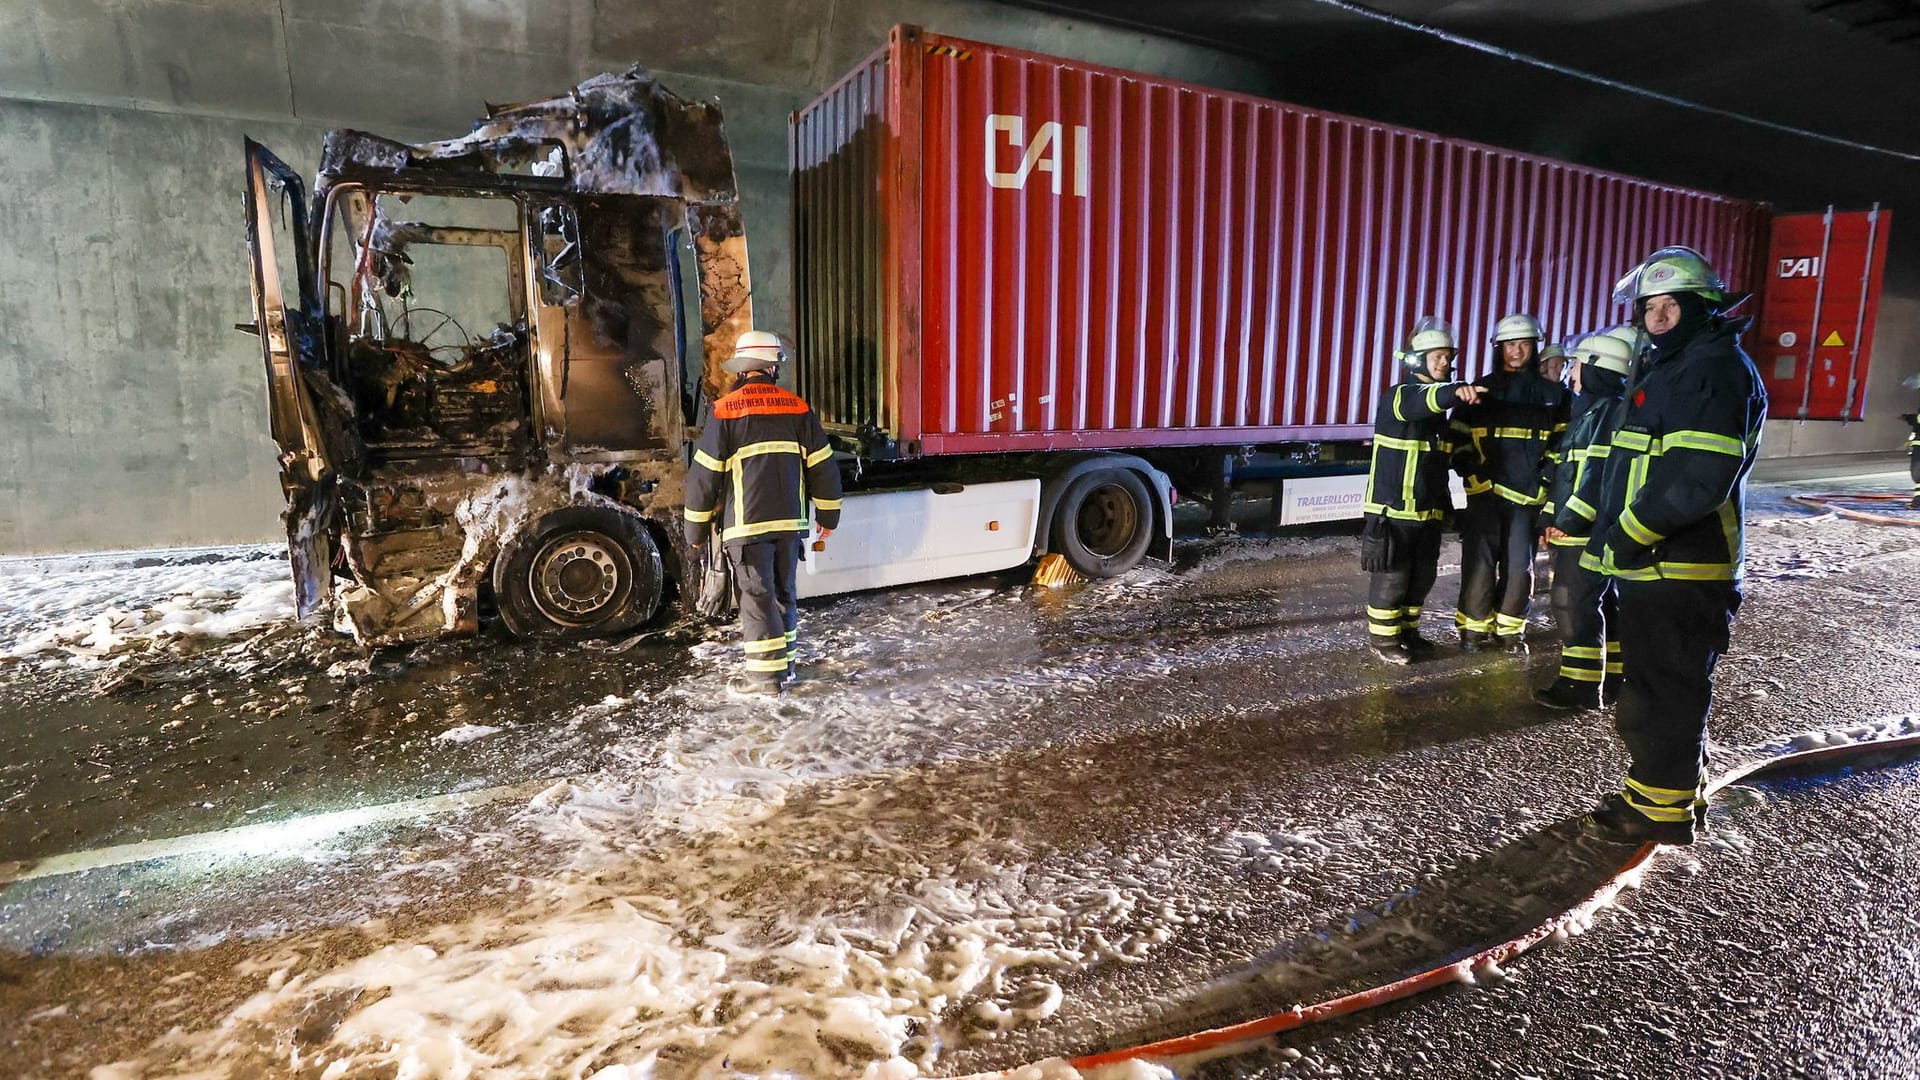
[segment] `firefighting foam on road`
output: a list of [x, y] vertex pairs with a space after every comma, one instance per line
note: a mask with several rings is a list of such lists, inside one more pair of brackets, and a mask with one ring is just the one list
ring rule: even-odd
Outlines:
[[[143, 594], [110, 562], [0, 575], [0, 673], [10, 724], [5, 833], [0, 1011], [22, 1018], [0, 1053], [15, 1075], [178, 1076], [943, 1076], [1043, 1062], [1224, 1023], [1449, 959], [1524, 924], [1605, 877], [1604, 854], [1560, 835], [1620, 768], [1605, 712], [1549, 713], [1529, 701], [1555, 655], [1445, 655], [1391, 677], [1367, 656], [1352, 538], [1335, 535], [1182, 542], [1175, 564], [1067, 589], [1033, 589], [1008, 576], [821, 601], [805, 610], [800, 683], [780, 700], [731, 700], [720, 690], [733, 650], [698, 635], [535, 648], [493, 636], [362, 654], [332, 636], [297, 632], [261, 591], [285, 579], [285, 562], [253, 550], [143, 569]], [[1270, 1039], [1223, 1060], [1176, 1063], [1181, 1076], [1443, 1074], [1467, 1046], [1485, 1068], [1546, 1076], [1583, 1062], [1681, 1061], [1690, 1075], [1747, 1076], [1787, 1053], [1832, 1076], [1899, 1072], [1913, 976], [1897, 959], [1920, 935], [1903, 896], [1912, 857], [1888, 840], [1920, 803], [1920, 772], [1900, 759], [1877, 768], [1734, 789], [1701, 844], [1660, 854], [1619, 907], [1598, 912], [1580, 940], [1475, 974], [1475, 984], [1376, 1019]], [[1713, 770], [1765, 755], [1910, 731], [1915, 635], [1909, 534], [1790, 507], [1783, 487], [1757, 487], [1750, 507], [1749, 604], [1719, 677]], [[35, 875], [36, 860], [87, 851], [86, 870]], [[1136, 1062], [1097, 1075], [1168, 1075]], [[1439, 592], [1455, 586], [1449, 545]], [[1060, 1062], [1023, 1075], [1071, 1076]]]

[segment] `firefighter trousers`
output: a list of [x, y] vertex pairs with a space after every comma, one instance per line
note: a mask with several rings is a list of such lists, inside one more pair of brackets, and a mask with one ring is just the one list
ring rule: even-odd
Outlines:
[[1733, 581], [1616, 580], [1620, 632], [1626, 656], [1631, 657], [1615, 714], [1615, 727], [1632, 759], [1622, 794], [1635, 809], [1654, 821], [1682, 821], [1704, 811], [1707, 723], [1715, 664], [1729, 648], [1731, 625], [1742, 598]]
[[1460, 595], [1455, 624], [1461, 629], [1516, 637], [1524, 631], [1533, 588], [1533, 561], [1539, 534], [1537, 523], [1538, 507], [1521, 506], [1496, 495], [1471, 496], [1489, 501], [1467, 515], [1462, 532], [1462, 561]]
[[749, 677], [778, 683], [787, 673], [797, 633], [796, 578], [803, 535], [786, 533], [727, 548], [738, 593], [744, 670]]
[[1371, 573], [1367, 604], [1369, 639], [1380, 644], [1417, 631], [1421, 608], [1435, 580], [1443, 532], [1439, 521], [1411, 522], [1387, 518], [1386, 527], [1391, 530], [1390, 547], [1396, 554], [1394, 570]]
[[1611, 578], [1579, 566], [1583, 545], [1555, 545], [1549, 547], [1552, 582], [1550, 596], [1556, 622], [1564, 641], [1559, 677], [1596, 685], [1608, 677], [1623, 674], [1617, 597]]

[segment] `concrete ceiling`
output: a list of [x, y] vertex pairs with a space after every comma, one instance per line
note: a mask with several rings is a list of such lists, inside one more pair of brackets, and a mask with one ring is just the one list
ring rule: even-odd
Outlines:
[[[1141, 0], [1009, 0], [1021, 6], [1151, 31], [1258, 59], [1268, 66], [1279, 98], [1772, 203], [1785, 210], [1883, 205], [1920, 210], [1920, 72], [1911, 32], [1920, 29], [1920, 1], [1857, 0], [1380, 0], [1365, 7], [1345, 0], [1193, 0], [1177, 5]], [[1920, 258], [1898, 258], [1902, 247], [1920, 254], [1920, 243], [1901, 245], [1896, 227], [1894, 255], [1920, 275]], [[1606, 85], [1556, 68], [1571, 69], [1646, 92]]]

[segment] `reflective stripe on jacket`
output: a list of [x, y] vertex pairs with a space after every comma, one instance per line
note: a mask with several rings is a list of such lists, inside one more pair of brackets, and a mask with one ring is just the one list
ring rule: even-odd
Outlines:
[[1554, 463], [1553, 441], [1566, 428], [1569, 404], [1565, 388], [1530, 371], [1510, 372], [1502, 370], [1476, 381], [1489, 391], [1478, 403], [1457, 409], [1452, 424], [1456, 449], [1453, 466], [1462, 476], [1468, 495], [1491, 492], [1519, 506], [1539, 506], [1545, 501], [1546, 475]]
[[1453, 448], [1444, 413], [1456, 403], [1459, 383], [1425, 383], [1410, 380], [1392, 387], [1382, 398], [1376, 410], [1374, 443], [1363, 512], [1405, 521], [1440, 520], [1451, 507], [1447, 467]]
[[1553, 515], [1552, 524], [1567, 536], [1550, 540], [1554, 546], [1584, 546], [1592, 531], [1597, 512], [1592, 502], [1599, 489], [1599, 478], [1609, 451], [1607, 436], [1621, 404], [1620, 397], [1604, 397], [1591, 403], [1588, 408], [1572, 421], [1560, 440], [1558, 458], [1549, 485], [1545, 511]]
[[1756, 457], [1767, 406], [1765, 390], [1750, 359], [1738, 345], [1739, 321], [1707, 325], [1668, 359], [1653, 351], [1648, 367], [1627, 393], [1616, 430], [1611, 434], [1595, 502], [1599, 524], [1580, 561], [1584, 568], [1631, 580], [1740, 580], [1743, 567], [1743, 483]]
[[687, 539], [694, 544], [705, 539], [709, 526], [717, 522], [721, 541], [730, 545], [786, 533], [805, 533], [809, 530], [808, 503], [822, 528], [838, 528], [842, 493], [839, 472], [820, 421], [803, 400], [776, 384], [770, 376], [756, 372], [741, 379], [734, 389], [715, 403], [712, 418], [697, 440], [686, 480], [684, 507]]

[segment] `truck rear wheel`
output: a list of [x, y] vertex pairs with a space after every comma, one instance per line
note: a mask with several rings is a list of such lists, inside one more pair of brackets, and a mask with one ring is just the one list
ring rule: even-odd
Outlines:
[[1153, 502], [1144, 479], [1129, 468], [1098, 469], [1072, 479], [1056, 506], [1048, 547], [1062, 555], [1073, 569], [1092, 579], [1122, 575], [1140, 564], [1152, 539], [1154, 520]]
[[600, 506], [570, 506], [550, 512], [509, 542], [494, 564], [493, 583], [498, 609], [509, 630], [519, 637], [574, 638], [615, 634], [638, 627], [654, 614], [663, 593], [664, 571], [658, 547], [643, 521], [635, 514]]

